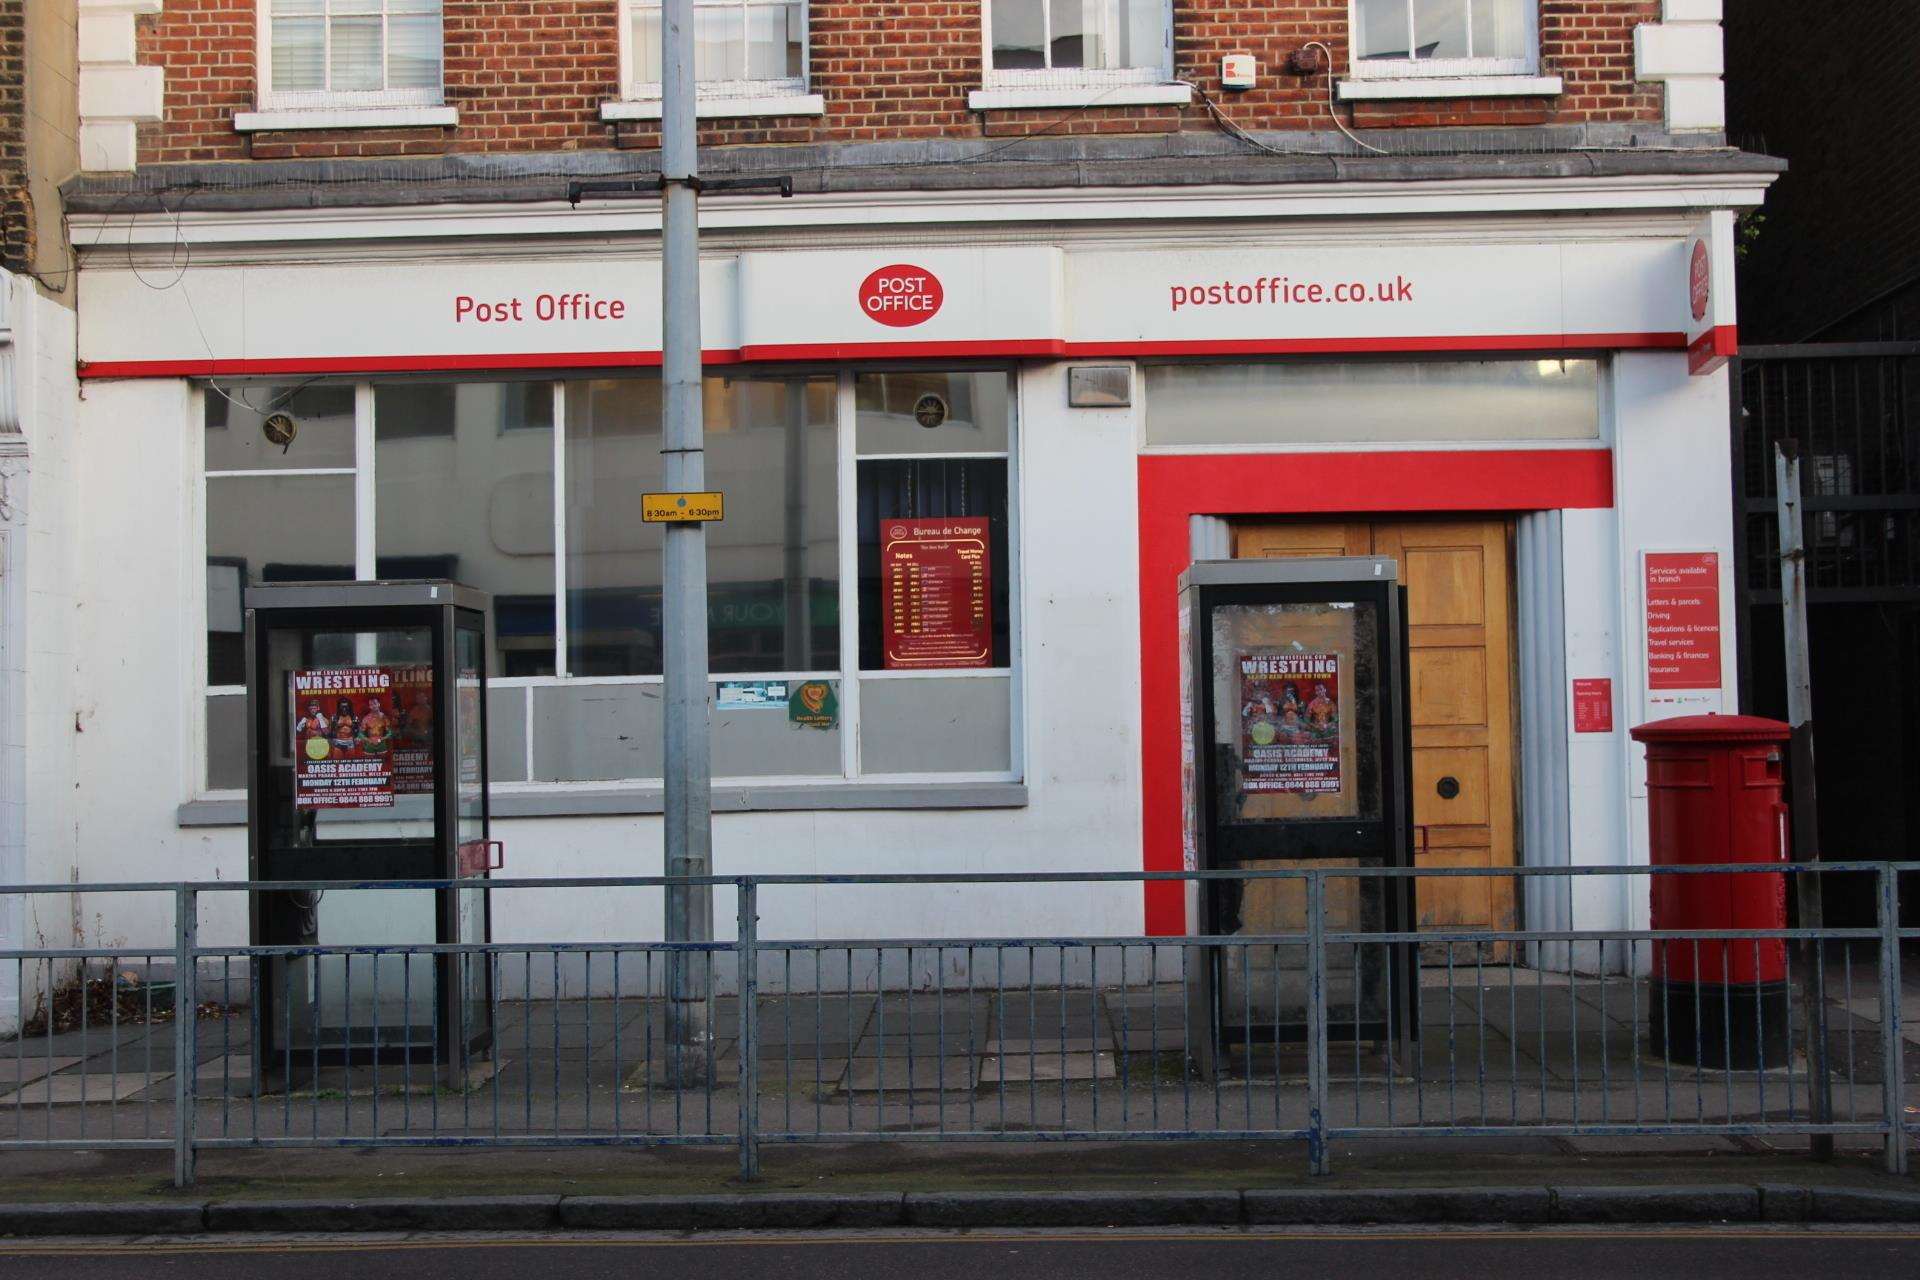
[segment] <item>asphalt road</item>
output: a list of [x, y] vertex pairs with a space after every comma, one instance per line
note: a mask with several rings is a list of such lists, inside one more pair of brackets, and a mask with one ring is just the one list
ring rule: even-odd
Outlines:
[[550, 1236], [536, 1239], [416, 1238], [403, 1240], [214, 1238], [167, 1244], [0, 1244], [0, 1268], [10, 1280], [187, 1277], [197, 1280], [332, 1280], [349, 1273], [357, 1280], [582, 1280], [657, 1272], [681, 1280], [856, 1280], [900, 1276], [923, 1280], [1164, 1280], [1171, 1275], [1220, 1280], [1376, 1276], [1399, 1280], [1498, 1280], [1503, 1277], [1610, 1280], [1625, 1276], [1684, 1275], [1689, 1280], [1750, 1280], [1759, 1275], [1843, 1276], [1850, 1280], [1909, 1280], [1920, 1273], [1920, 1233], [1625, 1229], [1578, 1232], [1141, 1233], [839, 1234], [685, 1237]]

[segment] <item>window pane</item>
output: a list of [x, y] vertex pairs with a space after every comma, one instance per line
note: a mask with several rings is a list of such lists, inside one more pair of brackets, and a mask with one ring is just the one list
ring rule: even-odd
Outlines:
[[[1007, 529], [1007, 465], [1004, 459], [961, 460], [932, 458], [923, 460], [872, 460], [858, 463], [857, 527], [858, 531], [860, 659], [863, 670], [886, 670], [880, 547], [884, 525], [891, 520], [973, 516], [989, 519], [988, 593], [993, 667], [1009, 666], [1009, 571]], [[869, 770], [880, 767], [869, 761]]]
[[342, 17], [331, 20], [331, 39], [330, 88], [337, 91], [382, 89], [381, 46], [381, 19], [377, 17]]
[[322, 17], [299, 18], [275, 16], [271, 24], [271, 66], [272, 86], [278, 92], [324, 89], [324, 30]]
[[634, 83], [659, 85], [662, 77], [661, 14], [658, 8], [635, 8], [632, 18], [632, 51], [634, 65], [632, 71]]
[[1050, 0], [1051, 16], [1050, 39], [1051, 66], [1059, 68], [1099, 67], [1105, 65], [1101, 60], [1097, 26], [1087, 20], [1086, 10], [1101, 7], [1098, 0]]
[[[708, 527], [710, 665], [715, 673], [834, 670], [839, 664], [834, 382], [830, 379], [708, 378], [705, 385], [707, 484], [728, 494], [728, 519]], [[662, 485], [660, 383], [649, 378], [568, 383], [567, 431], [569, 671], [576, 676], [660, 674], [661, 532], [633, 516], [639, 495]]]
[[1161, 445], [1523, 439], [1596, 439], [1599, 435], [1598, 363], [1590, 359], [1467, 361], [1298, 361], [1245, 364], [1151, 365], [1145, 371], [1148, 444]]
[[270, 12], [276, 19], [283, 15], [316, 14], [324, 14], [325, 0], [272, 0]]
[[1004, 772], [1013, 768], [1010, 680], [1006, 675], [984, 675], [961, 678], [865, 678], [860, 685], [860, 738], [864, 773]]
[[375, 406], [376, 568], [381, 578], [448, 578], [486, 590], [494, 595], [495, 647], [489, 659], [489, 673], [516, 677], [554, 673], [553, 440], [551, 383], [411, 384], [378, 387]]
[[241, 605], [243, 587], [264, 582], [351, 580], [355, 575], [355, 522], [354, 477], [340, 476], [209, 477], [206, 484], [209, 684], [241, 684], [246, 680]]
[[389, 18], [389, 39], [388, 88], [438, 89], [441, 85], [442, 23], [440, 16], [436, 14], [405, 16], [396, 15]]
[[747, 78], [756, 80], [801, 79], [805, 76], [802, 7], [795, 5], [755, 5], [748, 10]]
[[972, 373], [900, 372], [861, 374], [856, 378], [856, 448], [859, 454], [941, 454], [1006, 451], [1008, 444], [1008, 376], [1001, 371]]
[[1453, 59], [1469, 57], [1467, 0], [1414, 0], [1413, 32], [1414, 56], [1419, 59]]
[[1530, 0], [1473, 0], [1472, 23], [1473, 56], [1481, 58], [1524, 59], [1530, 57], [1528, 25]]
[[700, 7], [695, 10], [696, 73], [698, 79], [730, 81], [745, 79], [743, 14], [740, 8], [731, 4], [723, 7]]
[[1354, 40], [1359, 59], [1404, 59], [1409, 57], [1411, 46], [1408, 27], [1408, 0], [1354, 0], [1357, 29]]
[[[355, 462], [354, 393], [352, 386], [332, 385], [303, 387], [269, 384], [215, 384], [204, 393], [205, 467], [208, 472], [264, 469], [353, 467]], [[263, 433], [263, 422], [278, 413], [290, 417], [296, 429], [293, 439], [284, 445], [270, 441]]]
[[998, 70], [1043, 68], [1047, 65], [1043, 48], [1044, 30], [1043, 0], [992, 0], [991, 18], [993, 47], [991, 57], [993, 68]]

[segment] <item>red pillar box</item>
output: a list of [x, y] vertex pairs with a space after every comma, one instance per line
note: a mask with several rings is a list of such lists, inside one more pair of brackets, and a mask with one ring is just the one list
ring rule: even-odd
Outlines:
[[[1784, 761], [1791, 730], [1785, 723], [1755, 717], [1708, 715], [1673, 718], [1636, 727], [1630, 733], [1646, 746], [1652, 864], [1658, 866], [1733, 864], [1778, 865], [1787, 859], [1787, 808], [1783, 799]], [[1770, 1069], [1788, 1066], [1789, 1042], [1786, 946], [1784, 940], [1700, 940], [1655, 941], [1649, 998], [1650, 1044], [1670, 1060], [1712, 1069]], [[1701, 931], [1783, 929], [1787, 923], [1785, 875], [1701, 874], [1650, 876], [1652, 929]]]

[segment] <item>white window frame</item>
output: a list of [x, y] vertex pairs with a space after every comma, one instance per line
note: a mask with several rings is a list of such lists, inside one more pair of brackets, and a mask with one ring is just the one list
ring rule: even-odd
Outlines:
[[[1438, 80], [1467, 77], [1533, 77], [1538, 75], [1540, 60], [1540, 19], [1538, 2], [1525, 4], [1528, 54], [1522, 58], [1362, 59], [1358, 54], [1359, 8], [1363, 0], [1349, 0], [1349, 73], [1355, 80]], [[1407, 9], [1408, 32], [1412, 33], [1412, 0], [1399, 0]], [[1518, 91], [1542, 92], [1542, 88], [1536, 85]], [[1469, 7], [1476, 0], [1456, 0]]]
[[[398, 125], [454, 123], [426, 109], [443, 108], [445, 100], [445, 61], [443, 37], [440, 84], [432, 88], [361, 90], [276, 90], [272, 83], [272, 0], [256, 0], [257, 96], [258, 112], [252, 114], [373, 110], [394, 117], [377, 123]], [[355, 0], [368, 6], [380, 3], [383, 26], [383, 60], [387, 46], [385, 30], [388, 0]], [[246, 121], [236, 117], [237, 128], [274, 127], [277, 122]], [[330, 15], [323, 15], [323, 28], [331, 39]], [[406, 118], [413, 112], [432, 114], [434, 118]], [[441, 18], [444, 38], [445, 4], [442, 0]], [[328, 45], [322, 45], [325, 63]], [[383, 61], [383, 80], [387, 71]]]
[[[811, 4], [802, 0], [801, 7], [802, 74], [797, 77], [697, 82], [697, 116], [709, 117], [791, 115], [824, 115], [824, 98], [809, 92], [811, 51]], [[602, 119], [658, 119], [661, 114], [662, 85], [658, 82], [639, 80], [633, 30], [636, 10], [663, 8], [659, 0], [618, 0], [619, 69], [622, 99], [602, 105]], [[783, 0], [695, 0], [698, 8], [737, 7], [743, 11], [753, 6], [772, 7]]]
[[[982, 81], [984, 89], [1093, 90], [1133, 86], [1165, 86], [1172, 82], [1172, 0], [1160, 0], [1161, 20], [1160, 54], [1157, 63], [1123, 68], [1038, 68], [998, 69], [993, 66], [992, 0], [983, 0], [980, 6], [982, 38]], [[1041, 9], [1044, 33], [1051, 24], [1049, 0], [1033, 0]], [[1117, 93], [1097, 99], [1123, 105], [1133, 100]], [[1043, 51], [1049, 47], [1043, 36]]]
[[[842, 760], [837, 774], [788, 777], [757, 775], [715, 778], [716, 785], [742, 787], [918, 786], [956, 784], [1025, 784], [1027, 753], [1025, 690], [1021, 445], [1024, 402], [1019, 368], [999, 364], [938, 366], [941, 370], [1003, 372], [1008, 380], [1008, 441], [1004, 450], [904, 455], [858, 452], [855, 370], [800, 370], [795, 376], [835, 378], [838, 605], [841, 636], [837, 667], [799, 672], [709, 672], [709, 681], [829, 679], [838, 689]], [[1008, 666], [906, 671], [868, 670], [861, 667], [858, 518], [858, 463], [896, 457], [1004, 459], [1008, 469]], [[1007, 680], [1009, 688], [1009, 770], [896, 773], [860, 759], [862, 681], [933, 679]], [[215, 393], [198, 384], [192, 403], [198, 500], [193, 537], [197, 559], [205, 563], [209, 485], [263, 477], [342, 476], [354, 479], [355, 580], [377, 578], [376, 388], [390, 380], [344, 379], [354, 390], [354, 460], [351, 464], [306, 468], [243, 468], [207, 471], [204, 450], [205, 396]], [[558, 372], [546, 382], [553, 397], [554, 582], [555, 586], [554, 675], [488, 678], [489, 693], [517, 692], [523, 701], [526, 777], [534, 777], [535, 690], [560, 686], [661, 685], [664, 675], [575, 676], [568, 673], [567, 385], [582, 375]], [[209, 787], [206, 707], [210, 698], [245, 697], [245, 685], [211, 685], [205, 656], [209, 604], [202, 573], [191, 641], [195, 662], [190, 799], [232, 802], [245, 793]], [[500, 782], [492, 784], [493, 794], [571, 795], [659, 787], [659, 777], [599, 781]], [[446, 382], [488, 381], [486, 372], [443, 374]], [[885, 365], [873, 371], [919, 367]]]

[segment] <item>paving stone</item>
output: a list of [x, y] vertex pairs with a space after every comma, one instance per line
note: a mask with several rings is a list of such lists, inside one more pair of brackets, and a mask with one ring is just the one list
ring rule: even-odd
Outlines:
[[1064, 1054], [1042, 1052], [1031, 1057], [1025, 1054], [982, 1058], [978, 1077], [983, 1085], [1043, 1081], [1111, 1079], [1117, 1074], [1112, 1053], [1069, 1052]]
[[7, 1056], [0, 1059], [0, 1093], [8, 1092], [18, 1085], [36, 1080], [47, 1074], [63, 1071], [83, 1061], [79, 1056], [55, 1056], [50, 1060], [44, 1056]]
[[123, 1072], [116, 1076], [100, 1074], [83, 1075], [76, 1073], [57, 1075], [33, 1082], [9, 1096], [8, 1101], [28, 1106], [93, 1104], [125, 1100], [172, 1079], [172, 1072], [151, 1074]]
[[855, 1059], [842, 1087], [844, 1091], [859, 1093], [884, 1091], [889, 1096], [907, 1093], [910, 1084], [914, 1091], [958, 1091], [971, 1089], [975, 1082], [974, 1062], [966, 1058], [915, 1058], [910, 1081], [907, 1061]]

